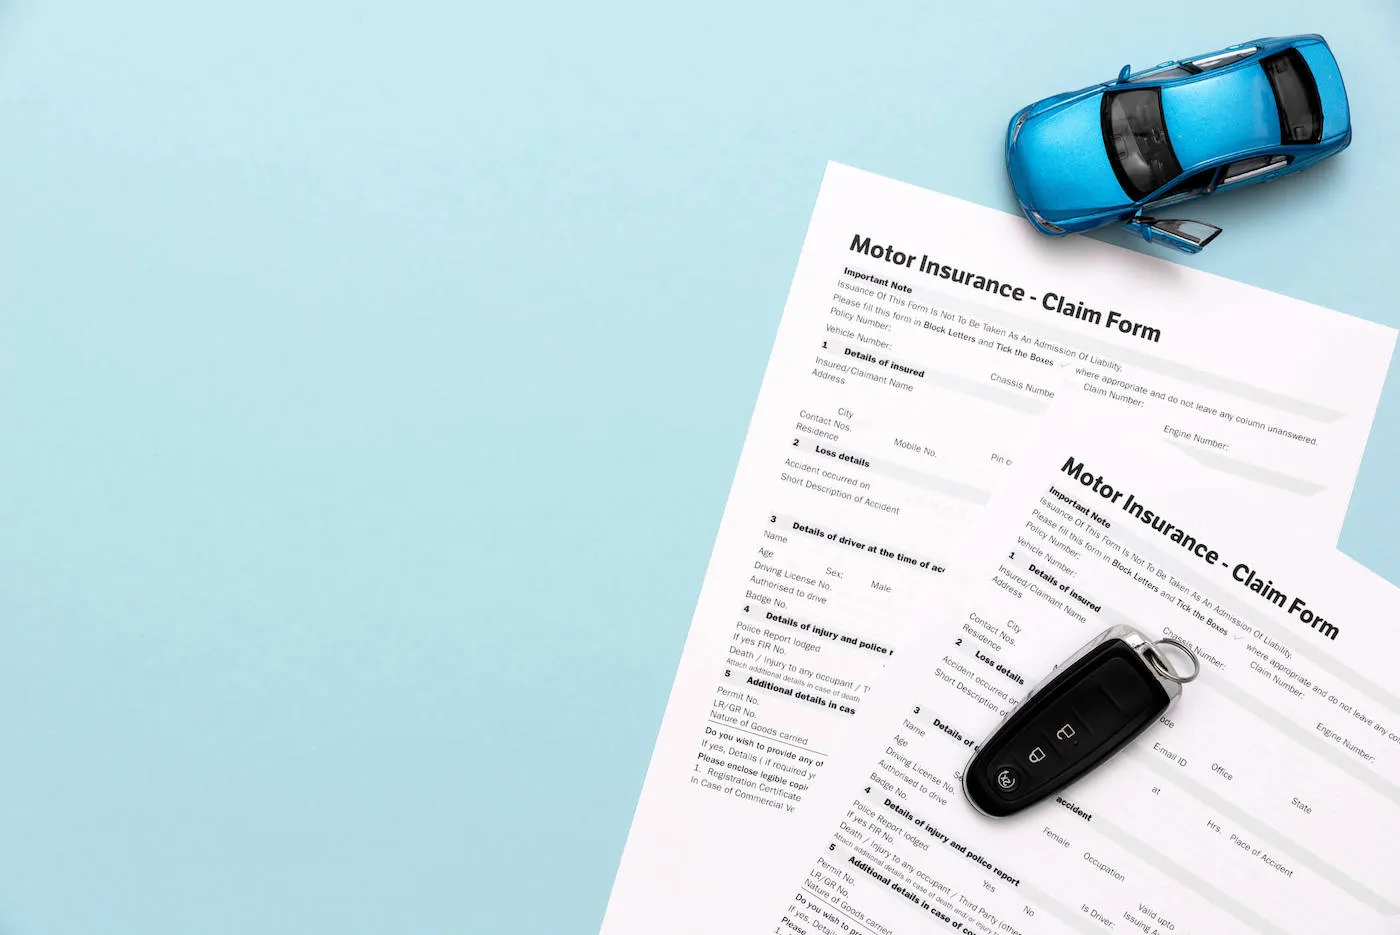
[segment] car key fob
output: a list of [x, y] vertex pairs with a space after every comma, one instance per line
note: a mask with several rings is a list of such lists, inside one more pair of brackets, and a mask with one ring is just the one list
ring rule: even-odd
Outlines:
[[[1059, 667], [1012, 711], [972, 759], [963, 773], [964, 792], [973, 806], [989, 817], [1007, 817], [1061, 790], [1099, 766], [1154, 722], [1181, 695], [1181, 685], [1199, 675], [1199, 664], [1191, 650], [1174, 639], [1154, 641], [1130, 626], [1116, 626], [1102, 633]], [[1168, 644], [1186, 655], [1193, 666], [1189, 674], [1181, 675], [1158, 648]]]

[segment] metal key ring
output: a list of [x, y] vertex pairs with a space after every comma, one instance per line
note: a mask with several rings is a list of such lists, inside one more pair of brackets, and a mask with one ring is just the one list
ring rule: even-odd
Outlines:
[[[1184, 684], [1192, 681], [1197, 678], [1200, 673], [1200, 663], [1193, 651], [1177, 639], [1171, 638], [1164, 638], [1148, 644], [1148, 652], [1144, 653], [1151, 667], [1162, 677], [1178, 683]], [[1167, 661], [1165, 656], [1157, 651], [1156, 646], [1172, 646], [1181, 651], [1192, 662], [1192, 669], [1189, 675], [1183, 676], [1178, 674], [1172, 665]]]

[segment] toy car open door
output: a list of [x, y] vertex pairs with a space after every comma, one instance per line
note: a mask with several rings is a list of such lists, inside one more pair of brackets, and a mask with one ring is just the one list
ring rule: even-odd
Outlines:
[[1128, 221], [1126, 226], [1150, 242], [1160, 243], [1189, 254], [1198, 253], [1221, 233], [1221, 228], [1202, 222], [1185, 219], [1156, 219], [1140, 215]]

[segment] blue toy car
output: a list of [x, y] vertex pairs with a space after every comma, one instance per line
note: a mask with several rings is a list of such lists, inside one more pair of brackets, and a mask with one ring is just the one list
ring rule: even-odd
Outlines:
[[1022, 211], [1037, 229], [1051, 236], [1079, 232], [1122, 221], [1145, 238], [1192, 254], [1201, 251], [1221, 230], [1204, 222], [1151, 217], [1161, 207], [1299, 171], [1344, 149], [1352, 140], [1348, 102], [1339, 68], [1325, 40], [1318, 34], [1254, 40], [1203, 56], [1161, 64], [1133, 75], [1125, 65], [1115, 81], [1044, 99], [1017, 112], [1009, 124], [1006, 152], [1007, 167]]

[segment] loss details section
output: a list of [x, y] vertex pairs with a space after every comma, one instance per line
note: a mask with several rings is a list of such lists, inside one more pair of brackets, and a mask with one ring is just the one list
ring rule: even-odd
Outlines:
[[1245, 484], [1258, 501], [1299, 514], [1330, 543], [1340, 528], [1395, 338], [1389, 329], [1091, 241], [1047, 244], [1016, 218], [833, 163], [819, 194], [604, 921], [606, 935], [709, 932], [753, 902], [768, 846], [781, 835], [887, 662], [897, 657], [909, 631], [925, 623], [928, 600], [1022, 441], [1057, 396], [1070, 393], [1127, 411], [1193, 460]]
[[[816, 840], [793, 842], [805, 859], [788, 867], [787, 903], [763, 930], [789, 935], [919, 935], [936, 932], [1012, 935], [1085, 935], [1108, 932], [1310, 935], [1317, 932], [1400, 933], [1400, 698], [1392, 686], [1400, 592], [1290, 523], [1256, 540], [1221, 501], [1221, 488], [1179, 452], [1124, 425], [1105, 424], [1048, 441], [990, 508], [968, 559], [950, 579], [942, 615], [957, 624], [945, 633], [928, 632], [889, 667], [887, 681], [801, 822]], [[1202, 674], [1146, 733], [1085, 779], [1007, 819], [993, 820], [973, 811], [960, 785], [976, 746], [1040, 678], [1096, 634], [1122, 623], [1193, 648]], [[1094, 740], [1094, 722], [1069, 711], [989, 767], [1010, 789], [1038, 782]]]

